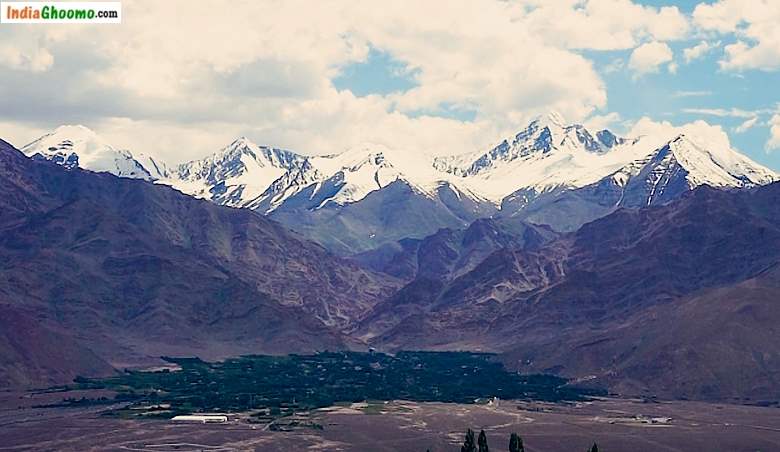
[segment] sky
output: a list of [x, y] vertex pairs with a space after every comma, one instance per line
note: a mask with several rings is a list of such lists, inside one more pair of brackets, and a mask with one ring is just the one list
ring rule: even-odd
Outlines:
[[175, 163], [196, 159], [219, 150], [240, 135], [256, 142], [311, 154], [336, 153], [368, 142], [414, 153], [442, 155], [485, 150], [522, 129], [534, 116], [557, 110], [565, 119], [597, 129], [606, 128], [625, 136], [686, 133], [716, 136], [763, 165], [780, 171], [780, 26], [780, 0], [667, 1], [663, 0], [457, 0], [395, 1], [287, 0], [230, 1], [124, 0], [122, 24], [80, 25], [0, 24], [0, 136], [19, 147], [62, 124], [85, 124], [115, 146]]

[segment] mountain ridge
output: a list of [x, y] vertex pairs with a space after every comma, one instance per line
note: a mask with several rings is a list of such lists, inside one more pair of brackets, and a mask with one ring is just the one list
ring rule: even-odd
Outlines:
[[[563, 234], [513, 218], [482, 218], [461, 229], [442, 229], [423, 239], [402, 239], [396, 244], [357, 256], [364, 266], [333, 256], [255, 211], [222, 207], [146, 181], [66, 168], [52, 162], [33, 160], [10, 148], [0, 149], [0, 255], [4, 264], [0, 277], [1, 347], [0, 386], [62, 383], [77, 374], [102, 375], [115, 368], [151, 364], [157, 355], [196, 355], [212, 359], [246, 353], [276, 353], [373, 347], [387, 351], [406, 349], [492, 351], [508, 366], [524, 373], [552, 373], [603, 386], [623, 394], [743, 402], [770, 398], [777, 393], [780, 357], [775, 345], [780, 338], [780, 310], [775, 302], [780, 280], [780, 183], [726, 190], [702, 186], [681, 193], [674, 201], [614, 210], [572, 232]], [[379, 189], [369, 194], [379, 211], [390, 211]], [[389, 185], [394, 190], [410, 188], [397, 180]]]
[[704, 185], [686, 193], [673, 203], [637, 209], [620, 209], [538, 248], [499, 248], [466, 273], [454, 277], [431, 275], [414, 279], [389, 300], [379, 304], [353, 334], [381, 348], [400, 349], [413, 347], [437, 350], [483, 350], [501, 353], [506, 364], [523, 372], [549, 372], [590, 381], [635, 395], [744, 401], [774, 397], [780, 372], [780, 359], [774, 346], [780, 335], [773, 322], [780, 317], [776, 296], [780, 281], [780, 209], [780, 182], [744, 190], [718, 190]]
[[[366, 143], [337, 154], [304, 156], [291, 151], [257, 145], [243, 136], [207, 158], [153, 171], [162, 177], [143, 177], [219, 204], [254, 209], [317, 241], [339, 254], [355, 254], [408, 237], [421, 239], [441, 228], [461, 228], [481, 217], [513, 218], [550, 226], [559, 231], [571, 231], [618, 208], [667, 203], [699, 185], [746, 188], [779, 180], [777, 174], [714, 139], [678, 135], [666, 140], [655, 137], [622, 138], [605, 129], [592, 133], [582, 124], [567, 124], [561, 116], [553, 113], [532, 121], [525, 129], [486, 152], [475, 152], [449, 157], [433, 157]], [[378, 200], [407, 209], [428, 209], [430, 220], [419, 221], [423, 212], [412, 212], [406, 224], [392, 221], [369, 205]], [[67, 166], [62, 154], [52, 153], [49, 158]], [[42, 146], [26, 147], [28, 155]], [[317, 230], [317, 223], [323, 224], [323, 230]], [[407, 188], [399, 191], [399, 183]]]
[[[148, 181], [61, 167], [54, 163], [28, 158], [5, 142], [0, 142], [0, 250], [4, 267], [0, 275], [0, 329], [9, 333], [7, 345], [23, 341], [0, 359], [0, 384], [49, 384], [66, 382], [75, 375], [156, 362], [161, 355], [198, 354], [215, 358], [257, 352], [279, 353], [357, 347], [361, 344], [339, 332], [342, 325], [366, 314], [372, 305], [392, 294], [399, 285], [392, 277], [374, 273], [338, 257], [254, 211], [224, 207]], [[36, 346], [35, 340], [62, 346], [61, 354]], [[22, 325], [35, 325], [35, 331], [15, 331]]]

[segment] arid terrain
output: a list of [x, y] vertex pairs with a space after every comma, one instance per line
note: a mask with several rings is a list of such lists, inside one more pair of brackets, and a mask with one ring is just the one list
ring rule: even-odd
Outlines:
[[780, 449], [780, 409], [761, 407], [679, 401], [661, 402], [621, 399], [602, 399], [592, 402], [573, 404], [549, 404], [507, 401], [487, 405], [396, 402], [352, 404], [298, 414], [275, 422], [275, 426], [248, 423], [246, 417], [235, 415], [227, 425], [174, 424], [166, 420], [133, 420], [108, 418], [99, 414], [109, 407], [71, 408], [32, 408], [36, 405], [59, 401], [64, 394], [30, 394], [5, 392], [0, 395], [0, 451], [100, 451], [117, 450], [160, 451], [282, 451], [298, 450], [349, 451], [457, 451], [466, 428], [485, 429], [492, 450], [505, 451], [509, 433], [518, 432], [524, 440], [527, 451], [583, 451], [595, 440], [603, 451], [772, 451]]

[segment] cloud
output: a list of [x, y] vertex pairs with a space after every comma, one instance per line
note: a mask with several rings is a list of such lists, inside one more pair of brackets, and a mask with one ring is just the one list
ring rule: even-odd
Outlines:
[[602, 71], [607, 74], [615, 73], [622, 70], [625, 66], [625, 61], [620, 58], [616, 58], [602, 68]]
[[707, 53], [716, 48], [720, 46], [720, 41], [712, 44], [706, 41], [701, 41], [700, 43], [694, 46], [687, 48], [683, 49], [683, 53], [684, 57], [686, 63], [689, 63], [704, 56]]
[[[217, 140], [205, 138], [204, 129], [226, 141], [239, 132], [257, 141], [316, 153], [340, 151], [354, 142], [373, 141], [430, 152], [463, 152], [491, 144], [497, 137], [514, 132], [531, 117], [552, 108], [571, 118], [583, 118], [607, 103], [606, 87], [589, 60], [558, 41], [553, 35], [536, 35], [528, 25], [538, 25], [544, 4], [469, 1], [393, 2], [379, 8], [367, 2], [325, 1], [235, 1], [226, 9], [203, 2], [125, 0], [122, 26], [69, 25], [46, 27], [1, 27], [0, 32], [0, 120], [25, 124], [31, 128], [50, 128], [62, 123], [83, 123], [121, 142], [116, 144], [172, 160], [194, 158], [219, 147]], [[406, 66], [419, 85], [406, 92], [361, 96], [334, 87], [332, 80], [350, 65], [365, 62], [372, 47]], [[621, 25], [614, 16], [599, 18], [632, 36], [644, 36], [663, 19], [677, 20], [678, 10], [630, 7], [630, 1], [620, 0], [619, 7], [642, 11], [642, 17]], [[420, 115], [420, 111], [437, 112], [448, 109], [474, 111], [474, 121]], [[587, 6], [594, 15], [604, 7], [598, 0]], [[577, 4], [564, 0], [558, 6], [575, 11]], [[677, 37], [676, 31], [661, 27], [658, 34]]]
[[[636, 74], [678, 70], [669, 41], [690, 39], [694, 32], [690, 18], [676, 7], [654, 7], [627, 0], [411, 1], [386, 2], [380, 9], [374, 3], [336, 0], [310, 1], [303, 0], [233, 1], [228, 8], [216, 8], [209, 2], [124, 0], [122, 26], [83, 25], [0, 27], [0, 121], [16, 124], [16, 131], [48, 129], [63, 123], [82, 123], [117, 141], [117, 145], [175, 161], [205, 156], [241, 133], [256, 141], [312, 153], [337, 152], [355, 143], [371, 141], [418, 152], [451, 153], [470, 151], [491, 145], [498, 137], [511, 134], [537, 114], [553, 109], [576, 121], [606, 122], [611, 115], [593, 115], [607, 107], [607, 90], [600, 74], [628, 67]], [[371, 49], [387, 55], [414, 78], [414, 87], [405, 91], [359, 95], [332, 81], [355, 64], [367, 63]], [[608, 66], [597, 68], [586, 50], [611, 50], [634, 49], [629, 58], [615, 60]], [[470, 112], [467, 120], [444, 116], [453, 111]], [[747, 34], [739, 37], [754, 46]]]
[[613, 50], [634, 48], [645, 39], [662, 41], [684, 39], [690, 31], [689, 19], [674, 6], [657, 8], [638, 4], [628, 0], [591, 0], [587, 1], [569, 0], [534, 0], [525, 2], [529, 5], [529, 11], [523, 19], [523, 23], [532, 34], [545, 37], [549, 42], [554, 42], [566, 48], [579, 49]]
[[621, 116], [616, 112], [612, 112], [602, 115], [593, 115], [586, 119], [585, 118], [584, 125], [590, 130], [600, 130], [607, 129], [614, 125], [622, 120]]
[[[645, 74], [658, 72], [661, 65], [665, 63], [669, 63], [673, 61], [673, 54], [672, 50], [666, 43], [658, 42], [650, 42], [640, 46], [633, 50], [630, 57], [628, 65], [631, 70], [633, 70], [636, 76], [640, 76]], [[673, 70], [670, 67], [670, 72], [677, 70], [675, 65]]]
[[770, 151], [780, 149], [780, 114], [776, 114], [771, 117], [769, 124], [770, 126], [770, 137], [765, 145], [765, 150]]
[[661, 146], [672, 137], [676, 135], [684, 134], [691, 137], [698, 143], [706, 147], [710, 147], [714, 149], [728, 149], [732, 148], [729, 138], [727, 134], [720, 125], [713, 125], [702, 120], [698, 120], [680, 125], [674, 125], [670, 122], [666, 121], [656, 121], [647, 117], [643, 117], [633, 124], [627, 136], [644, 137], [657, 140], [653, 145], [657, 146]]
[[54, 59], [51, 53], [44, 47], [37, 45], [34, 41], [30, 42], [21, 42], [17, 43], [4, 40], [0, 42], [0, 67], [4, 66], [13, 70], [27, 72], [38, 73], [46, 71], [53, 65]]
[[780, 30], [777, 26], [780, 21], [780, 2], [773, 0], [721, 0], [711, 4], [702, 3], [695, 8], [693, 14], [693, 21], [700, 29], [726, 35], [733, 34], [737, 36], [738, 41], [723, 48], [726, 56], [719, 62], [721, 69], [739, 71], [753, 69], [769, 71], [780, 69]]
[[676, 98], [694, 97], [698, 97], [709, 96], [713, 94], [712, 91], [704, 90], [696, 90], [692, 91], [676, 91], [671, 95]]
[[21, 123], [13, 121], [0, 121], [0, 130], [2, 130], [2, 135], [0, 138], [8, 142], [14, 146], [20, 148], [32, 141], [32, 137], [37, 138], [50, 131], [46, 128], [31, 126], [25, 123]]
[[737, 127], [734, 130], [735, 133], [743, 133], [755, 126], [758, 120], [757, 116], [751, 117], [753, 118], [748, 119], [741, 124]]
[[735, 108], [728, 109], [718, 108], [685, 108], [681, 110], [686, 113], [687, 113], [720, 117], [747, 118], [751, 118], [766, 111], [764, 110], [759, 110], [751, 111]]

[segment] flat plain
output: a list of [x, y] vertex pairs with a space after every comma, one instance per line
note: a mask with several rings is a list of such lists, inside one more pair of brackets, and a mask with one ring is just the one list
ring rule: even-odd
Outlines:
[[718, 450], [764, 452], [780, 450], [780, 412], [778, 408], [682, 401], [661, 402], [610, 398], [574, 403], [545, 403], [504, 400], [490, 404], [421, 403], [402, 401], [356, 403], [299, 413], [266, 423], [250, 424], [248, 416], [238, 414], [226, 424], [175, 424], [166, 420], [118, 419], [100, 414], [113, 406], [93, 406], [73, 408], [33, 408], [38, 405], [56, 402], [66, 396], [79, 398], [82, 394], [45, 393], [41, 394], [4, 392], [0, 394], [0, 450], [7, 451], [221, 451], [421, 451], [457, 451], [466, 428], [485, 429], [492, 450], [506, 450], [509, 434], [516, 431], [523, 437], [527, 451], [582, 451], [595, 440], [602, 451], [701, 451]]

